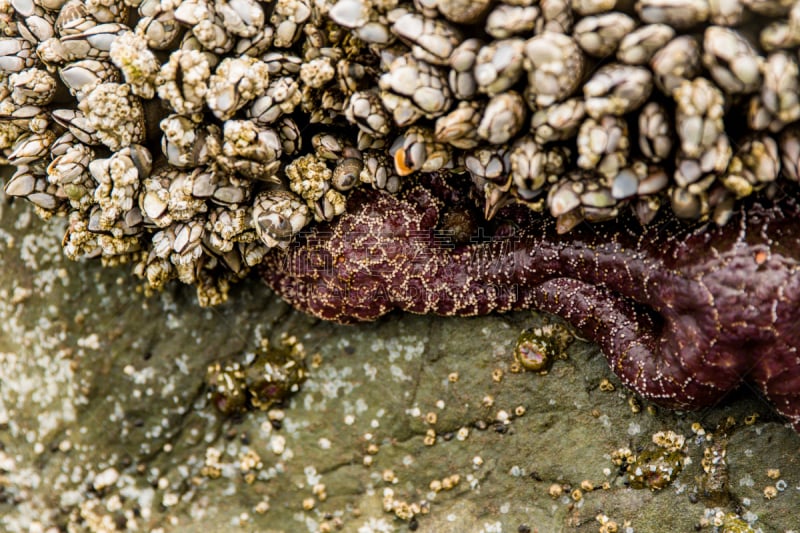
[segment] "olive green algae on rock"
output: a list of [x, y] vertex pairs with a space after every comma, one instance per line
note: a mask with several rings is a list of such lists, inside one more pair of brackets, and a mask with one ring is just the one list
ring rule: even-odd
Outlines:
[[[229, 303], [216, 309], [199, 309], [191, 291], [177, 286], [151, 297], [143, 296], [127, 267], [104, 269], [95, 264], [66, 262], [59, 247], [63, 226], [42, 223], [21, 205], [5, 203], [0, 210], [0, 530], [5, 531], [416, 531], [454, 532], [579, 531], [660, 532], [668, 522], [672, 531], [796, 531], [800, 522], [800, 438], [781, 423], [761, 400], [746, 391], [724, 405], [696, 413], [673, 413], [642, 404], [620, 386], [595, 348], [577, 339], [545, 372], [524, 371], [513, 357], [520, 332], [554, 320], [531, 312], [471, 319], [446, 319], [395, 314], [377, 323], [346, 327], [319, 322], [291, 310], [255, 281], [234, 289]], [[225, 418], [209, 403], [206, 369], [215, 362], [252, 358], [263, 339], [276, 344], [290, 335], [303, 345], [310, 377], [283, 405]], [[649, 475], [642, 458], [662, 458], [670, 478]], [[662, 452], [660, 440], [678, 441], [677, 451]]]

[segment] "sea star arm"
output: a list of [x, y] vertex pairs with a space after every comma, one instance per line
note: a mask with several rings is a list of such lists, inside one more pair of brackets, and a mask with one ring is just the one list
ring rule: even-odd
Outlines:
[[790, 422], [796, 431], [800, 434], [800, 374], [797, 370], [800, 365], [800, 355], [794, 346], [783, 343], [777, 343], [777, 345], [762, 348], [756, 355], [757, 360], [751, 374], [752, 380], [759, 388], [769, 402], [773, 404], [775, 409]]
[[697, 366], [719, 358], [712, 343], [696, 335], [676, 318], [661, 316], [604, 287], [594, 285], [570, 278], [554, 278], [532, 289], [531, 300], [535, 307], [563, 317], [601, 347], [612, 369], [626, 385], [645, 397], [661, 404], [679, 408], [695, 408], [716, 402], [727, 392], [739, 385], [743, 376], [739, 369], [714, 370], [714, 380], [698, 377]]

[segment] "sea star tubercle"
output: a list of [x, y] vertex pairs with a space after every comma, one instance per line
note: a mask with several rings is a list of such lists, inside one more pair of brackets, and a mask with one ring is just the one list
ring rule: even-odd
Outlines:
[[267, 256], [261, 272], [268, 284], [295, 307], [327, 320], [346, 322], [372, 320], [394, 309], [443, 315], [475, 315], [534, 307], [563, 317], [601, 347], [611, 367], [626, 386], [661, 405], [677, 408], [698, 408], [713, 403], [746, 380], [755, 383], [781, 414], [800, 432], [800, 209], [793, 199], [772, 205], [756, 203], [738, 212], [725, 226], [688, 227], [666, 216], [644, 228], [584, 224], [565, 235], [557, 235], [553, 221], [545, 218], [521, 226], [514, 236], [453, 245], [435, 231], [444, 204], [428, 188], [417, 185], [398, 197], [375, 191], [354, 193], [345, 214], [330, 225], [316, 227], [303, 242], [284, 253], [274, 252]]

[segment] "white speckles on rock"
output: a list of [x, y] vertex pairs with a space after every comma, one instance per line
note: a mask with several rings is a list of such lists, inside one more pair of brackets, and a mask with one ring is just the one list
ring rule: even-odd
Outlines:
[[286, 448], [286, 440], [284, 436], [280, 435], [274, 435], [270, 437], [269, 446], [270, 450], [276, 455], [280, 455], [283, 454]]
[[95, 477], [92, 485], [95, 490], [100, 491], [114, 485], [119, 478], [119, 472], [115, 468], [111, 467], [103, 471], [96, 476]]
[[627, 434], [631, 436], [635, 436], [641, 433], [642, 431], [640, 424], [639, 424], [635, 422], [630, 422], [628, 426], [627, 433]]
[[84, 347], [96, 350], [100, 348], [99, 336], [95, 332], [85, 337], [80, 338], [77, 342], [78, 346]]

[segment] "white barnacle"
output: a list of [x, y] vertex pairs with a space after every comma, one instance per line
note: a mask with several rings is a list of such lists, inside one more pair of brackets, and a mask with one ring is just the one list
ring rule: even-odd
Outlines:
[[218, 207], [211, 212], [206, 223], [206, 230], [209, 245], [213, 247], [215, 251], [223, 253], [230, 252], [238, 242], [251, 242], [257, 237], [252, 224], [252, 218], [249, 209], [242, 207], [238, 208]]
[[285, 171], [290, 183], [291, 190], [300, 195], [314, 212], [314, 217], [316, 221], [330, 220], [344, 212], [346, 199], [340, 192], [332, 188], [333, 171], [329, 169], [323, 159], [314, 154], [307, 154], [296, 159], [286, 166]]
[[223, 129], [223, 154], [216, 162], [232, 172], [237, 172], [249, 178], [270, 181], [277, 181], [274, 175], [280, 165], [280, 158], [282, 154], [282, 145], [278, 134], [272, 129], [259, 126], [252, 121], [227, 120]]
[[161, 140], [162, 151], [170, 164], [180, 168], [200, 166], [208, 163], [213, 153], [213, 148], [219, 145], [220, 132], [218, 126], [212, 124], [202, 125], [200, 116], [190, 117], [183, 115], [174, 114], [166, 117], [160, 122], [160, 128], [164, 134]]
[[11, 121], [0, 121], [0, 149], [4, 150], [10, 148], [19, 137], [23, 134], [24, 130]]
[[569, 36], [552, 32], [544, 32], [526, 41], [524, 66], [528, 73], [528, 86], [525, 93], [527, 101], [531, 107], [536, 108], [547, 106], [562, 100], [571, 94], [581, 82], [584, 65], [583, 55], [575, 39]]
[[12, 89], [11, 97], [15, 104], [22, 106], [29, 105], [42, 106], [50, 103], [56, 93], [57, 83], [53, 76], [43, 69], [35, 68], [30, 68], [17, 73], [14, 73], [9, 76], [9, 85]]
[[611, 115], [605, 115], [598, 119], [587, 118], [580, 127], [578, 135], [577, 146], [579, 156], [577, 162], [578, 167], [588, 170], [595, 170], [610, 179], [626, 164], [630, 145], [627, 122], [622, 118]]
[[282, 190], [271, 190], [260, 193], [254, 200], [252, 212], [252, 224], [262, 242], [269, 248], [275, 247], [286, 248], [292, 237], [296, 234], [312, 220], [308, 208], [301, 198], [291, 192]]
[[110, 59], [121, 71], [126, 81], [131, 87], [133, 94], [148, 99], [154, 97], [156, 79], [160, 66], [153, 53], [149, 50], [145, 39], [133, 32], [126, 32], [121, 35], [111, 44], [110, 53]]
[[330, 181], [332, 177], [332, 170], [328, 168], [324, 160], [313, 154], [307, 154], [297, 158], [286, 166], [285, 171], [286, 175], [289, 180], [291, 190], [298, 194], [311, 206], [324, 195], [326, 191], [330, 188]]
[[642, 67], [613, 64], [600, 67], [583, 86], [586, 110], [589, 115], [596, 119], [605, 114], [622, 115], [632, 111], [643, 105], [650, 95], [652, 88], [652, 75], [649, 70]]
[[718, 137], [724, 134], [724, 125], [723, 120], [725, 99], [722, 93], [715, 85], [705, 78], [699, 77], [691, 81], [683, 81], [673, 92], [673, 96], [677, 105], [676, 114], [676, 130], [681, 143], [681, 148], [684, 154], [690, 157], [699, 157], [716, 142]]
[[379, 79], [379, 85], [381, 89], [381, 100], [386, 109], [391, 112], [397, 125], [403, 127], [411, 124], [423, 116], [431, 119], [445, 114], [452, 105], [452, 95], [445, 76], [441, 70], [426, 62], [416, 59], [410, 54], [405, 54], [394, 59], [389, 67], [389, 71], [384, 73]]
[[287, 48], [293, 45], [299, 38], [302, 32], [303, 26], [310, 16], [312, 12], [309, 0], [277, 0], [270, 20], [275, 29], [273, 45], [280, 48]]
[[144, 112], [139, 98], [132, 94], [130, 86], [126, 84], [108, 83], [102, 83], [78, 103], [78, 109], [83, 112], [89, 125], [94, 129], [99, 140], [111, 149], [116, 150], [144, 140]]
[[136, 206], [140, 182], [149, 175], [152, 162], [151, 156], [145, 147], [138, 145], [132, 145], [124, 148], [106, 159], [96, 159], [89, 164], [89, 171], [98, 184], [94, 192], [94, 199], [100, 208], [99, 219], [100, 228], [107, 231], [121, 218]]
[[6, 38], [0, 38], [0, 70], [7, 73], [14, 72], [18, 72], [24, 69], [32, 67], [36, 65], [36, 53], [29, 42], [21, 38], [8, 37]]
[[328, 14], [331, 19], [338, 24], [348, 28], [358, 28], [363, 26], [370, 20], [370, 4], [361, 0], [339, 0], [330, 10]]
[[300, 69], [300, 80], [307, 86], [317, 89], [321, 88], [335, 77], [336, 71], [331, 63], [331, 59], [327, 57], [319, 57], [303, 63]]
[[69, 216], [69, 221], [68, 228], [64, 237], [63, 246], [65, 254], [71, 259], [76, 260], [82, 257], [91, 257], [99, 255], [101, 251], [97, 241], [97, 234], [88, 230], [88, 220], [80, 211], [72, 211]]
[[207, 82], [211, 74], [210, 67], [206, 55], [199, 51], [193, 50], [177, 50], [171, 54], [168, 62], [163, 65], [155, 80], [160, 98], [167, 100], [175, 111], [182, 114], [191, 114], [201, 111], [208, 88]]
[[89, 163], [95, 158], [95, 152], [88, 146], [79, 142], [69, 145], [64, 153], [54, 158], [47, 168], [47, 178], [49, 182], [62, 188], [66, 194], [73, 208], [83, 211], [87, 210], [94, 202], [92, 191], [96, 185], [88, 170]]
[[84, 60], [73, 61], [59, 69], [59, 74], [62, 80], [74, 97], [80, 101], [98, 85], [102, 83], [112, 82], [116, 83], [120, 81], [120, 75], [118, 70], [110, 63], [93, 59], [82, 59]]
[[123, 22], [127, 15], [127, 4], [122, 0], [84, 0], [87, 9], [98, 22]]
[[302, 100], [302, 93], [300, 92], [299, 85], [294, 78], [287, 76], [273, 78], [268, 87], [265, 94], [255, 99], [248, 109], [248, 116], [253, 118], [255, 122], [262, 125], [271, 124], [277, 121], [283, 115], [292, 113], [296, 107]]
[[405, 176], [417, 171], [426, 172], [431, 172], [452, 166], [452, 154], [449, 146], [436, 141], [434, 132], [429, 128], [418, 126], [412, 126], [405, 131], [403, 135], [397, 138], [389, 149], [389, 153], [393, 157], [395, 170], [398, 175]]
[[46, 156], [49, 148], [56, 138], [55, 133], [49, 130], [39, 133], [32, 133], [18, 138], [7, 157], [9, 162], [13, 165], [22, 165], [31, 164]]
[[478, 126], [482, 119], [485, 103], [481, 101], [461, 101], [456, 109], [436, 120], [435, 127], [435, 137], [437, 141], [447, 143], [457, 148], [470, 149], [477, 147], [481, 140], [478, 134]]
[[264, 93], [269, 85], [269, 70], [267, 64], [255, 58], [244, 56], [246, 57], [225, 58], [219, 65], [210, 80], [206, 100], [208, 107], [219, 120], [228, 120], [241, 108], [249, 102]]
[[527, 109], [522, 97], [516, 91], [508, 91], [493, 96], [487, 105], [477, 131], [479, 136], [492, 144], [501, 144], [505, 143], [519, 132], [527, 115]]
[[386, 110], [382, 105], [379, 97], [376, 91], [359, 91], [352, 94], [345, 108], [345, 116], [351, 123], [355, 124], [364, 132], [375, 137], [384, 137], [389, 134], [391, 126], [391, 118]]
[[253, 37], [264, 28], [265, 17], [263, 9], [259, 3], [254, 0], [218, 0], [214, 2], [214, 9], [218, 15], [222, 20], [224, 28], [229, 32], [240, 37]]

